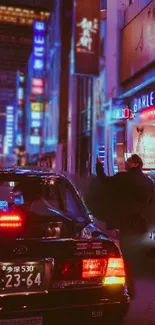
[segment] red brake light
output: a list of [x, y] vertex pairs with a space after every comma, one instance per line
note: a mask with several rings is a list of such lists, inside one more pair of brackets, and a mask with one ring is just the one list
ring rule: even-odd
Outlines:
[[106, 269], [107, 265], [107, 259], [85, 259], [83, 260], [82, 261], [82, 277], [83, 279], [87, 279], [95, 277], [103, 277], [105, 274]]
[[0, 217], [0, 228], [5, 228], [9, 229], [14, 228], [12, 229], [18, 228], [22, 226], [22, 218], [18, 215], [3, 215], [1, 216]]
[[110, 258], [109, 257], [108, 264], [106, 272], [105, 277], [103, 280], [103, 284], [107, 284], [105, 285], [112, 284], [125, 284], [125, 268], [123, 258], [119, 257], [121, 258]]
[[65, 280], [63, 281], [72, 280], [76, 280], [81, 278], [81, 261], [76, 261], [73, 259], [74, 260], [69, 260], [60, 262], [56, 265], [55, 280]]
[[103, 285], [120, 284], [124, 285], [125, 283], [125, 271], [124, 262], [122, 258], [118, 258], [113, 258], [105, 259], [107, 258], [90, 259], [86, 259], [82, 260], [82, 278], [85, 279], [89, 279], [97, 277], [102, 277], [103, 279]]

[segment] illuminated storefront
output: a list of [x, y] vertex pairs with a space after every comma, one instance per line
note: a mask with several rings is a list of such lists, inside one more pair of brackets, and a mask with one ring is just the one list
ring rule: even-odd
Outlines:
[[119, 171], [123, 171], [125, 166], [125, 160], [128, 152], [127, 145], [127, 121], [131, 121], [133, 116], [130, 109], [126, 104], [126, 101], [118, 98], [113, 98], [109, 103], [109, 105], [104, 108], [104, 118], [101, 126], [105, 128], [102, 135], [102, 139], [104, 139], [105, 149], [104, 147], [105, 154], [104, 161], [104, 165], [106, 173], [110, 175]]
[[147, 171], [155, 168], [155, 93], [154, 89], [155, 85], [153, 85], [148, 88], [136, 94], [132, 97], [124, 99], [113, 99], [106, 112], [105, 124], [106, 124], [105, 130], [106, 144], [106, 150], [110, 158], [107, 163], [108, 169], [108, 173], [111, 174], [118, 171], [123, 171], [125, 168], [125, 161], [127, 157], [134, 153], [136, 153], [141, 156], [144, 164], [143, 169]]
[[114, 95], [118, 98], [114, 99], [112, 94], [105, 109], [105, 127], [106, 151], [107, 155], [106, 164], [109, 176], [118, 171], [125, 170], [125, 159], [133, 153], [139, 154], [143, 160], [144, 164], [144, 169], [146, 172], [155, 168], [155, 82], [155, 56], [154, 21], [154, 16], [155, 0], [152, 0], [149, 5], [144, 7], [121, 31], [120, 40], [121, 38], [121, 44], [118, 49], [120, 58], [120, 69], [118, 72], [119, 81], [115, 88]]
[[145, 92], [141, 95], [134, 97], [131, 102], [131, 109], [134, 115], [132, 120], [127, 122], [127, 137], [128, 151], [129, 153], [134, 152], [140, 155], [143, 160], [144, 164], [144, 169], [148, 170], [155, 169], [155, 91], [153, 90], [155, 86], [152, 86], [150, 91], [145, 90]]

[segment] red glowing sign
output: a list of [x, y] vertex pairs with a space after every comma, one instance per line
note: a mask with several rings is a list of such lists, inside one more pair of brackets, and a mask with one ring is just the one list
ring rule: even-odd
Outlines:
[[100, 52], [99, 54], [100, 44], [100, 0], [75, 0], [75, 10], [74, 15], [75, 19], [74, 30], [74, 72], [78, 74], [83, 74], [97, 76], [99, 75], [99, 58]]
[[43, 95], [43, 88], [39, 87], [32, 87], [32, 94], [39, 95]]
[[155, 106], [152, 107], [144, 110], [143, 109], [140, 113], [140, 118], [142, 121], [146, 121], [153, 120], [155, 119]]
[[127, 107], [123, 108], [118, 108], [113, 110], [112, 113], [112, 118], [114, 119], [118, 119], [122, 120], [123, 119], [127, 119], [131, 118], [131, 113], [129, 108]]
[[23, 102], [24, 104], [23, 100], [19, 99], [18, 102], [19, 106], [23, 106]]
[[32, 81], [32, 86], [35, 87], [42, 87], [43, 89], [43, 79], [39, 78], [33, 78]]
[[43, 79], [39, 78], [33, 78], [32, 81], [32, 94], [39, 95], [43, 95], [44, 91], [44, 86]]

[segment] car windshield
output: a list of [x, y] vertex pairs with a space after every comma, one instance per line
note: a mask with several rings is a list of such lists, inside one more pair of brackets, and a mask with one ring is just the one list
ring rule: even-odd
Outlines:
[[65, 214], [73, 219], [79, 218], [85, 216], [86, 212], [85, 208], [78, 196], [74, 188], [69, 182], [57, 180], [59, 181], [51, 180], [45, 181], [39, 180], [39, 181], [29, 179], [28, 181], [20, 182], [19, 181], [15, 182], [0, 182], [0, 210], [2, 211], [11, 209], [15, 206], [26, 204], [31, 211], [39, 215], [44, 215], [42, 216], [50, 215], [53, 210], [59, 211]]

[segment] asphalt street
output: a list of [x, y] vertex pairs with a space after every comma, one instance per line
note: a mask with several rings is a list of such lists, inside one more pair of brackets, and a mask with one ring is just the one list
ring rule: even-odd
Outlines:
[[131, 265], [133, 272], [135, 284], [135, 296], [131, 304], [130, 310], [126, 319], [125, 325], [155, 325], [155, 241], [151, 243], [148, 235], [126, 235], [122, 240], [122, 248], [125, 256], [128, 262]]

